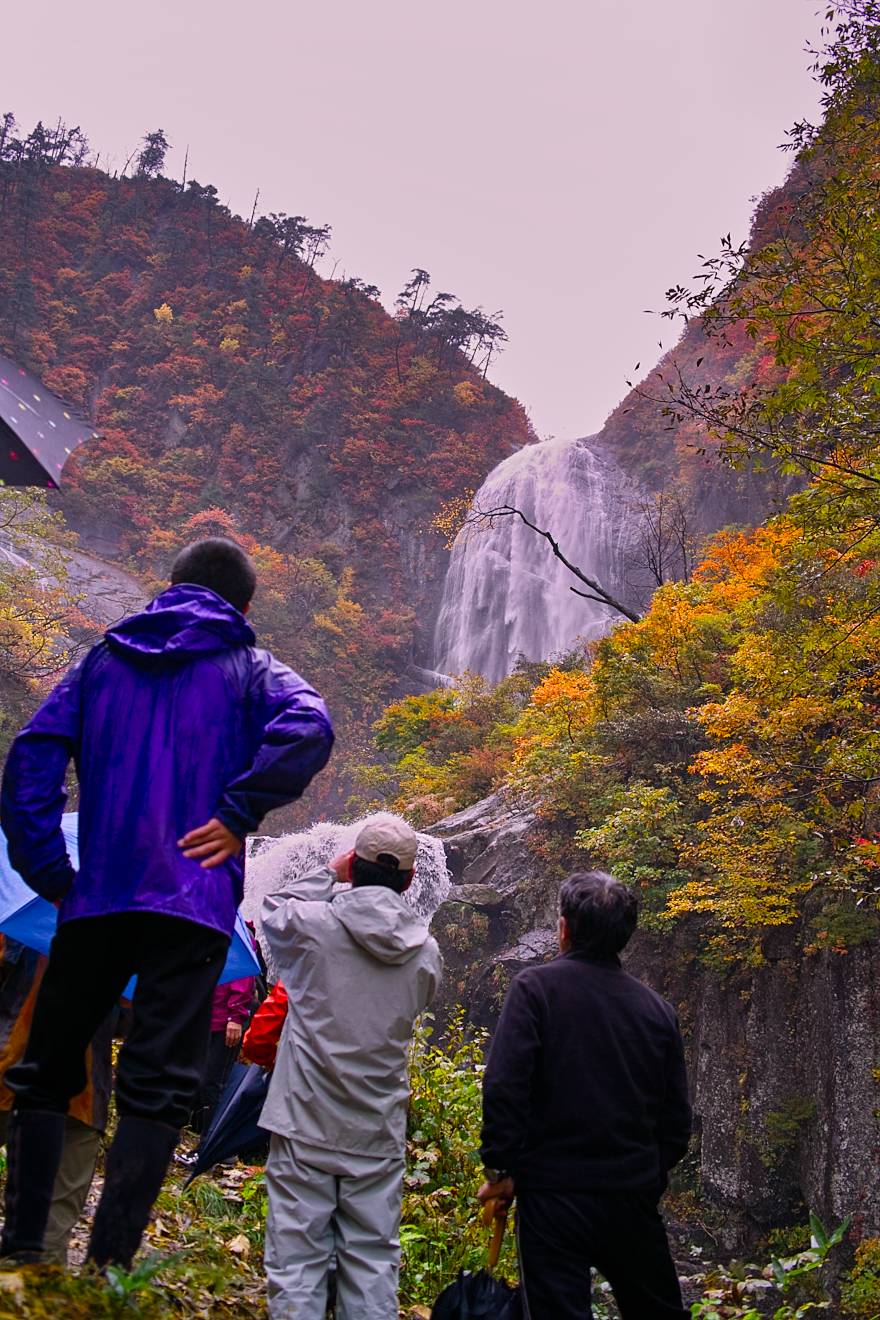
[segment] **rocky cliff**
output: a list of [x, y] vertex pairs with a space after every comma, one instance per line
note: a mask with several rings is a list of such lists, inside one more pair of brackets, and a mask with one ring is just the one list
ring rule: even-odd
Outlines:
[[[826, 950], [804, 957], [802, 931], [784, 927], [764, 942], [764, 965], [721, 970], [695, 957], [699, 931], [681, 923], [662, 934], [640, 930], [626, 954], [626, 967], [675, 1004], [686, 1037], [697, 1121], [701, 1189], [710, 1210], [716, 1210], [725, 1247], [741, 1246], [808, 1205], [827, 1223], [837, 1223], [850, 1213], [862, 1233], [880, 1230], [880, 1134], [877, 1123], [880, 1100], [880, 978], [875, 945], [864, 944], [843, 955]], [[496, 795], [439, 823], [432, 831], [444, 841], [454, 886], [432, 923], [445, 953], [447, 972], [439, 1018], [455, 1004], [465, 1004], [471, 1022], [492, 1027], [509, 980], [523, 967], [554, 956], [557, 877], [550, 877], [534, 848], [535, 822]]]

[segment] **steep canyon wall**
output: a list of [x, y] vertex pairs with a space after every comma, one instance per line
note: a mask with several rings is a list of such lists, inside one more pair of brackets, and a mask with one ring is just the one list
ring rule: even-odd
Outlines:
[[[765, 941], [765, 965], [719, 970], [699, 960], [700, 930], [685, 922], [662, 934], [640, 930], [626, 954], [626, 966], [676, 1005], [686, 1038], [697, 1122], [702, 1191], [729, 1248], [745, 1244], [809, 1206], [831, 1225], [851, 1214], [860, 1232], [880, 1232], [880, 977], [877, 945], [865, 944], [844, 955], [825, 950], [804, 957], [802, 931], [780, 928]], [[466, 1004], [469, 1021], [492, 1028], [509, 981], [524, 966], [554, 956], [557, 877], [550, 876], [530, 845], [536, 823], [495, 796], [438, 824], [433, 830], [445, 843], [454, 886], [433, 920], [448, 966], [440, 1019], [456, 1004]]]

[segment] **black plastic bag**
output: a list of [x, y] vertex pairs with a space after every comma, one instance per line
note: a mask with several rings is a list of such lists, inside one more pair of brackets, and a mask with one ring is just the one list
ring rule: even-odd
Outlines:
[[519, 1290], [496, 1278], [485, 1269], [474, 1273], [461, 1271], [456, 1281], [443, 1290], [435, 1303], [431, 1313], [431, 1320], [521, 1320], [522, 1313]]

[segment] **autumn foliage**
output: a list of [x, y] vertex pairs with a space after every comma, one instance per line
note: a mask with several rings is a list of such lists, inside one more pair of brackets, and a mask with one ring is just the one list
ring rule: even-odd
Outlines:
[[443, 567], [443, 544], [431, 521], [444, 502], [477, 485], [498, 460], [532, 436], [524, 411], [485, 378], [485, 367], [505, 338], [498, 319], [464, 309], [446, 294], [432, 295], [427, 273], [416, 270], [391, 317], [378, 302], [378, 290], [358, 279], [322, 279], [315, 269], [330, 232], [299, 217], [276, 214], [245, 223], [220, 203], [215, 187], [163, 178], [164, 134], [149, 134], [130, 177], [112, 177], [95, 166], [79, 129], [37, 127], [25, 136], [9, 114], [0, 120], [0, 345], [89, 415], [103, 437], [86, 445], [68, 465], [58, 507], [87, 546], [160, 584], [180, 543], [210, 529], [234, 535], [256, 555], [262, 576], [254, 617], [266, 643], [320, 684], [345, 735], [334, 763], [336, 776], [397, 684], [424, 627], [423, 605]]
[[[880, 247], [877, 236], [880, 78], [880, 10], [869, 0], [843, 5], [833, 47], [816, 61], [827, 113], [822, 127], [797, 126], [798, 155], [785, 190], [759, 204], [750, 247], [708, 259], [695, 291], [672, 289], [672, 308], [695, 316], [679, 346], [613, 416], [603, 436], [651, 485], [684, 478], [707, 519], [736, 506], [740, 521], [706, 540], [689, 580], [663, 582], [639, 622], [623, 622], [591, 649], [541, 673], [525, 698], [520, 674], [500, 685], [506, 702], [487, 731], [473, 718], [474, 680], [442, 694], [423, 728], [411, 701], [401, 702], [379, 722], [379, 739], [395, 753], [398, 799], [403, 807], [438, 806], [464, 806], [468, 793], [467, 764], [487, 767], [491, 785], [533, 809], [553, 833], [557, 858], [606, 866], [643, 892], [645, 919], [661, 930], [687, 919], [717, 961], [761, 960], [773, 930], [796, 931], [806, 952], [824, 948], [842, 952], [880, 932], [880, 384]], [[439, 732], [452, 726], [468, 745], [449, 755]], [[779, 510], [764, 521], [745, 522], [754, 501]]]

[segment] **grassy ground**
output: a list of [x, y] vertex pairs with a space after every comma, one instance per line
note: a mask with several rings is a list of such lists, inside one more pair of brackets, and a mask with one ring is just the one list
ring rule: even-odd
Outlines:
[[[0, 1272], [0, 1317], [37, 1320], [112, 1320], [117, 1317], [145, 1320], [174, 1316], [201, 1319], [231, 1317], [258, 1320], [266, 1315], [264, 1278], [262, 1271], [262, 1242], [265, 1199], [261, 1170], [243, 1167], [223, 1169], [183, 1191], [186, 1170], [175, 1164], [161, 1194], [139, 1260], [131, 1274], [114, 1273], [105, 1281], [82, 1266], [88, 1232], [87, 1217], [75, 1231], [71, 1252], [72, 1272], [43, 1267]], [[89, 1213], [93, 1212], [101, 1184], [97, 1177], [90, 1199]]]
[[[187, 1169], [174, 1164], [159, 1199], [138, 1265], [131, 1275], [114, 1275], [107, 1283], [81, 1269], [88, 1232], [87, 1221], [76, 1229], [71, 1252], [72, 1274], [45, 1268], [0, 1273], [0, 1317], [71, 1320], [174, 1316], [195, 1320], [205, 1317], [264, 1317], [266, 1313], [262, 1250], [267, 1198], [261, 1168], [220, 1168], [183, 1191]], [[453, 1279], [460, 1268], [479, 1268], [485, 1257], [488, 1234], [479, 1224], [474, 1194], [479, 1181], [478, 1147], [482, 1040], [470, 1038], [454, 1025], [441, 1049], [431, 1044], [427, 1025], [417, 1034], [412, 1069], [413, 1094], [402, 1228], [401, 1316], [426, 1313], [442, 1287]], [[508, 1243], [501, 1264], [506, 1275], [516, 1277], [512, 1244]], [[93, 1213], [100, 1189], [99, 1176], [92, 1190], [89, 1210]]]
[[[48, 1267], [0, 1270], [0, 1317], [4, 1320], [158, 1320], [174, 1316], [187, 1320], [265, 1320], [266, 1308], [262, 1253], [266, 1197], [261, 1168], [240, 1166], [216, 1171], [184, 1191], [185, 1169], [175, 1165], [161, 1195], [138, 1263], [131, 1274], [114, 1273], [105, 1281], [82, 1266], [88, 1230], [88, 1218], [76, 1230], [71, 1253], [72, 1271]], [[478, 1268], [483, 1262], [487, 1239], [469, 1202], [460, 1215], [455, 1191], [443, 1196], [409, 1189], [404, 1200], [401, 1320], [428, 1320], [432, 1300], [463, 1264]], [[699, 1320], [759, 1320], [762, 1315], [792, 1320], [808, 1312], [785, 1304], [785, 1297], [774, 1286], [771, 1266], [709, 1264], [710, 1247], [694, 1245], [695, 1228], [673, 1223], [671, 1236], [680, 1271], [691, 1279], [685, 1294]], [[617, 1320], [613, 1300], [597, 1279], [594, 1295], [595, 1320]], [[828, 1309], [811, 1266], [806, 1282], [814, 1284], [798, 1301], [811, 1297], [810, 1314], [838, 1314]], [[412, 1145], [408, 1177], [421, 1177], [425, 1146]], [[500, 1272], [510, 1279], [516, 1278], [511, 1242], [506, 1245]], [[99, 1178], [90, 1199], [92, 1213], [100, 1187]], [[806, 1259], [809, 1255], [787, 1260], [786, 1270]]]
[[[48, 1267], [0, 1270], [0, 1320], [212, 1320], [261, 1320], [266, 1314], [262, 1251], [267, 1197], [260, 1167], [221, 1167], [184, 1190], [187, 1168], [174, 1164], [161, 1194], [141, 1253], [132, 1274], [112, 1273], [106, 1281], [83, 1267], [89, 1220], [100, 1192], [100, 1175], [95, 1179], [86, 1216], [73, 1235], [70, 1272]], [[412, 1097], [402, 1221], [401, 1318], [426, 1320], [439, 1291], [463, 1269], [480, 1269], [485, 1259], [488, 1232], [480, 1224], [474, 1194], [479, 1181], [478, 1146], [483, 1039], [468, 1036], [454, 1023], [441, 1048], [433, 1044], [426, 1028], [417, 1034], [411, 1071]], [[806, 1246], [811, 1232], [805, 1228], [798, 1243], [788, 1243], [786, 1268], [743, 1264], [718, 1265], [711, 1224], [703, 1221], [691, 1189], [667, 1200], [673, 1250], [696, 1320], [757, 1320], [767, 1315], [786, 1320], [830, 1310], [819, 1284], [818, 1258], [793, 1255], [795, 1245]], [[594, 1290], [596, 1320], [613, 1320], [618, 1313], [599, 1280]], [[500, 1274], [515, 1282], [516, 1262], [510, 1233], [500, 1262]], [[789, 1280], [784, 1290], [777, 1286], [783, 1273]], [[870, 1309], [848, 1312], [854, 1316], [871, 1315]]]

